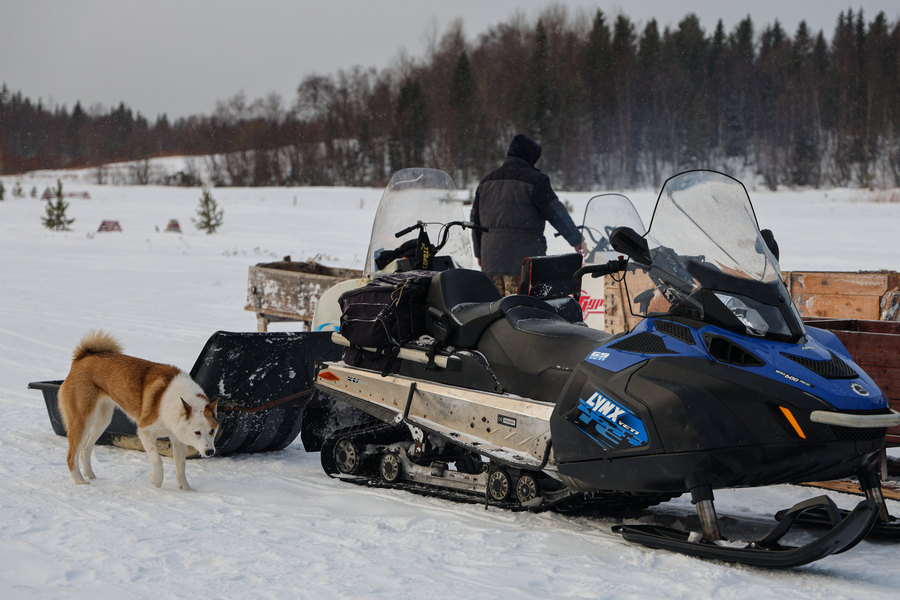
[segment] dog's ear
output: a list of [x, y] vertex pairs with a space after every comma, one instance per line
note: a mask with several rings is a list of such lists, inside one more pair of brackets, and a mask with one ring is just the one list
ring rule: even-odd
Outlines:
[[217, 412], [217, 407], [218, 399], [208, 404], [206, 408], [208, 411], [212, 413], [212, 415], [216, 416]]
[[189, 420], [192, 414], [192, 407], [186, 402], [181, 398], [185, 412], [185, 418]]

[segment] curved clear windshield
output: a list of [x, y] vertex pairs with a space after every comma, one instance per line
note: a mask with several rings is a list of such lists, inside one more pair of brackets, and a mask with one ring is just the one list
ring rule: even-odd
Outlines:
[[583, 237], [588, 247], [588, 253], [583, 261], [585, 265], [602, 264], [619, 257], [621, 253], [615, 251], [610, 244], [609, 235], [616, 228], [622, 226], [629, 227], [642, 236], [646, 231], [640, 217], [630, 200], [624, 195], [617, 193], [606, 193], [592, 197], [587, 203], [582, 224]]
[[[427, 224], [427, 233], [432, 244], [441, 243], [442, 225], [448, 222], [465, 220], [462, 203], [456, 196], [456, 189], [451, 177], [442, 171], [423, 168], [413, 168], [399, 171], [391, 178], [379, 203], [374, 222], [363, 275], [369, 275], [377, 271], [375, 260], [383, 251], [395, 249], [407, 241], [418, 238], [419, 230], [414, 230], [399, 238], [395, 234], [421, 221]], [[472, 268], [472, 251], [469, 235], [458, 227], [450, 228], [448, 241], [438, 254], [451, 257], [459, 268]]]
[[633, 313], [642, 316], [676, 315], [717, 324], [750, 335], [783, 340], [796, 340], [805, 333], [801, 319], [782, 281], [780, 267], [762, 237], [747, 191], [740, 182], [723, 174], [709, 171], [691, 171], [668, 179], [660, 195], [646, 239], [652, 261], [650, 266], [642, 266], [630, 261], [626, 282]]

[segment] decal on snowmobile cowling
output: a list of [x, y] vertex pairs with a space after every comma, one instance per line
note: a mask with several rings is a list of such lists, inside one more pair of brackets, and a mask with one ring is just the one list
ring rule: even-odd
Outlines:
[[579, 399], [580, 412], [570, 419], [573, 424], [602, 446], [611, 450], [640, 447], [649, 443], [647, 433], [643, 422], [636, 413], [623, 404], [612, 399], [598, 390], [593, 393], [587, 400]]

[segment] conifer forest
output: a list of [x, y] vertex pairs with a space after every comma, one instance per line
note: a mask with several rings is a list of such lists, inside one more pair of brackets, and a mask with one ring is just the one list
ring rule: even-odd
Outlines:
[[[690, 168], [713, 168], [729, 173], [755, 173], [768, 187], [900, 187], [900, 23], [850, 10], [837, 15], [833, 32], [813, 31], [802, 21], [795, 31], [785, 31], [778, 21], [760, 26], [749, 16], [727, 31], [721, 20], [710, 29], [689, 13], [675, 26], [661, 29], [655, 19], [638, 25], [623, 14], [612, 17], [602, 12], [576, 17], [556, 4], [532, 20], [516, 16], [469, 40], [459, 20], [433, 39], [423, 57], [400, 56], [387, 68], [349, 67], [329, 76], [311, 75], [298, 82], [296, 97], [286, 99], [274, 94], [251, 101], [242, 92], [218, 103], [212, 114], [150, 120], [121, 103], [117, 106], [45, 106], [4, 85], [0, 89], [0, 175], [47, 168], [96, 167], [97, 183], [103, 183], [103, 163], [131, 161], [133, 183], [199, 184], [249, 186], [313, 185], [380, 186], [400, 167], [424, 166], [446, 170], [460, 187], [471, 186], [500, 163], [513, 134], [523, 131], [539, 141], [545, 150], [538, 166], [551, 176], [555, 188], [572, 190], [617, 189], [659, 185], [668, 175]], [[155, 174], [147, 165], [152, 157], [189, 155], [186, 170], [176, 176]]]

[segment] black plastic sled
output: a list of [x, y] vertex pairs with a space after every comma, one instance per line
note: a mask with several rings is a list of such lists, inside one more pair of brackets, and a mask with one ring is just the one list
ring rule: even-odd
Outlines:
[[[216, 441], [216, 454], [222, 455], [280, 450], [291, 444], [300, 432], [304, 407], [321, 393], [311, 388], [315, 364], [319, 361], [340, 359], [341, 349], [330, 342], [330, 333], [300, 332], [245, 333], [219, 331], [209, 338], [190, 372], [191, 376], [211, 399], [219, 399], [218, 410], [220, 426]], [[134, 423], [117, 407], [111, 422], [96, 443], [131, 448], [141, 448]], [[59, 409], [57, 396], [62, 380], [29, 383], [28, 388], [42, 390], [52, 428], [57, 435], [65, 436], [66, 432]]]

